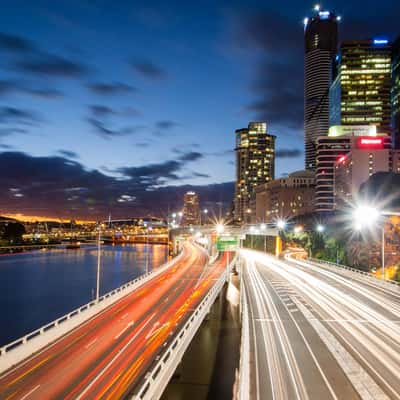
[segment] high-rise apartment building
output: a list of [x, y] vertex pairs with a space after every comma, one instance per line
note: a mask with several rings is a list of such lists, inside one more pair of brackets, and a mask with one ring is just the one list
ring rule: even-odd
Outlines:
[[392, 113], [392, 137], [394, 146], [396, 149], [400, 149], [400, 38], [399, 36], [393, 44], [392, 49], [392, 87], [391, 91]]
[[305, 140], [305, 169], [315, 169], [316, 159], [316, 139], [327, 134], [329, 127], [329, 90], [332, 80], [335, 57], [337, 52], [338, 34], [338, 21], [340, 18], [328, 11], [322, 11], [317, 5], [315, 11], [315, 15], [304, 20], [305, 29], [304, 34], [305, 56], [304, 118]]
[[[267, 133], [267, 124], [264, 122], [250, 122], [247, 128], [236, 130], [236, 176], [234, 214], [235, 220], [240, 223], [250, 221], [251, 217], [251, 213], [255, 213], [255, 209], [250, 209], [251, 199], [255, 199], [255, 188], [259, 185], [270, 181], [274, 178], [275, 156], [275, 136]], [[253, 200], [252, 204], [256, 204]]]
[[378, 133], [390, 135], [391, 131], [390, 123], [391, 117], [391, 46], [387, 39], [372, 39], [360, 41], [344, 41], [341, 46], [340, 59], [337, 76], [331, 86], [330, 93], [330, 125], [376, 125]]
[[198, 196], [195, 192], [189, 191], [184, 196], [184, 201], [182, 221], [183, 225], [199, 225], [199, 201]]
[[328, 136], [324, 136], [317, 139], [317, 158], [316, 181], [315, 211], [320, 213], [333, 211], [335, 209], [334, 178], [335, 163], [349, 154], [354, 149], [369, 149], [378, 146], [388, 150], [391, 148], [391, 136], [376, 133], [376, 128], [367, 126], [363, 127], [359, 126], [351, 127], [335, 127], [330, 128]]

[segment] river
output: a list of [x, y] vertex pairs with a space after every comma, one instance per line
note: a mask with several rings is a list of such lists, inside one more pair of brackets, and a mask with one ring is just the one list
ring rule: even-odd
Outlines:
[[[0, 256], [0, 347], [24, 335], [90, 301], [94, 297], [96, 289], [97, 251], [96, 246], [91, 246], [73, 250], [58, 249], [11, 255]], [[137, 277], [146, 271], [146, 256], [149, 270], [156, 268], [167, 261], [167, 246], [135, 244], [123, 246], [102, 246], [100, 282], [100, 295], [108, 292]]]

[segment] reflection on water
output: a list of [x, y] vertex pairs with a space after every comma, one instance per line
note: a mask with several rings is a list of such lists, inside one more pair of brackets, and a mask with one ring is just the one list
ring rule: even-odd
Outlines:
[[[95, 293], [97, 262], [97, 248], [93, 246], [74, 250], [55, 250], [25, 254], [19, 254], [0, 257], [0, 346], [5, 344], [69, 312], [92, 299]], [[150, 270], [159, 266], [167, 260], [167, 246], [157, 245], [133, 244], [122, 246], [102, 246], [102, 252], [100, 282], [100, 294], [103, 294], [137, 277], [145, 272], [147, 263]]]

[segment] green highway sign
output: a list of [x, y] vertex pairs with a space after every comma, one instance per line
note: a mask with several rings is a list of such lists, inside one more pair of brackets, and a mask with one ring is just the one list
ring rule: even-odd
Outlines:
[[216, 243], [218, 252], [219, 251], [236, 251], [239, 244], [239, 241], [237, 237], [233, 236], [219, 236]]

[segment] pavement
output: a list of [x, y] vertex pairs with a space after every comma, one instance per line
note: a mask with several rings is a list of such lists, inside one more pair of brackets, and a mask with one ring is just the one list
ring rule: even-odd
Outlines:
[[250, 341], [250, 399], [325, 399], [365, 399], [369, 400], [400, 399], [400, 293], [398, 287], [392, 287], [350, 271], [291, 258], [281, 259], [251, 250], [244, 250], [240, 252], [246, 260], [242, 277], [249, 309]]
[[191, 315], [192, 311], [224, 271], [226, 260], [222, 256], [211, 268], [207, 268], [207, 258], [203, 250], [188, 242], [184, 248], [182, 257], [169, 268], [148, 282], [70, 332], [12, 368], [0, 375], [0, 399], [10, 400], [51, 399], [116, 399], [123, 398], [135, 388], [164, 347], [174, 336]]

